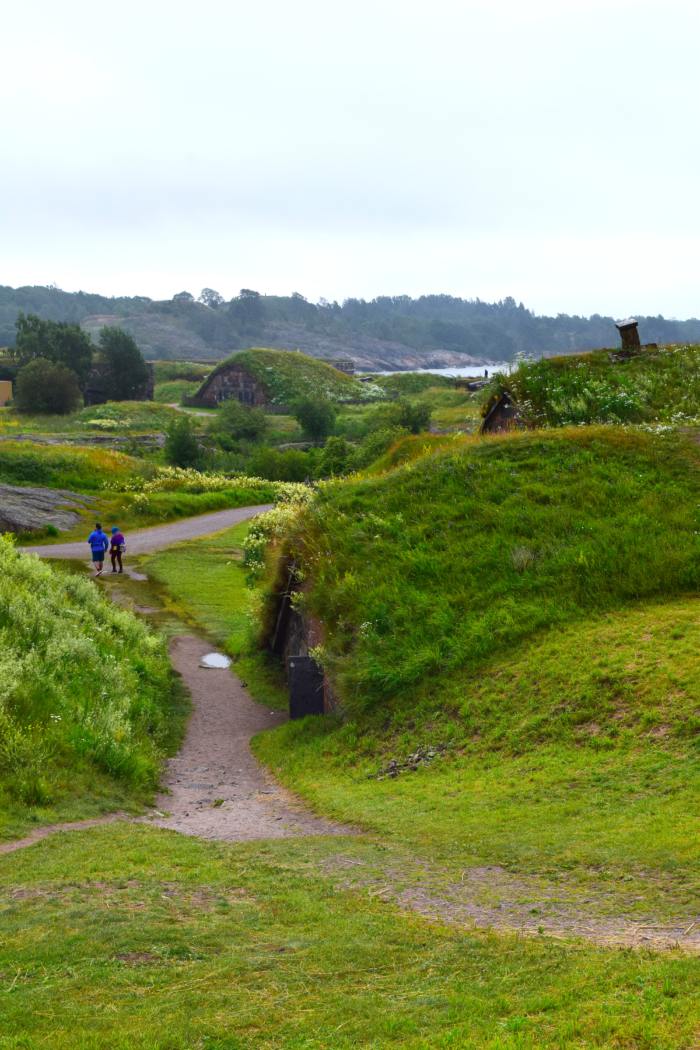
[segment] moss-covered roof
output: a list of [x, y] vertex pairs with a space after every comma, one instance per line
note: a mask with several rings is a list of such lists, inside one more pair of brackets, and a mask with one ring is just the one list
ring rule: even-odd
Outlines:
[[319, 360], [297, 352], [254, 348], [236, 353], [222, 362], [211, 374], [207, 382], [228, 366], [234, 365], [246, 371], [254, 377], [272, 403], [285, 404], [304, 396], [322, 396], [332, 401], [371, 400], [386, 396], [383, 391], [370, 384], [365, 384]]

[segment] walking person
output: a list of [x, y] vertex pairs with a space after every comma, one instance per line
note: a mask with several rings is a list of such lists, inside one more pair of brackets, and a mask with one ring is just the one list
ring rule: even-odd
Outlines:
[[116, 566], [117, 560], [119, 565], [118, 573], [123, 573], [122, 555], [125, 550], [125, 539], [118, 526], [113, 526], [112, 529], [110, 553], [112, 566], [112, 574], [117, 572]]
[[104, 562], [105, 552], [109, 545], [108, 538], [102, 530], [102, 525], [98, 522], [95, 527], [95, 529], [88, 539], [92, 553], [92, 560], [96, 570], [94, 575], [97, 577], [102, 574]]

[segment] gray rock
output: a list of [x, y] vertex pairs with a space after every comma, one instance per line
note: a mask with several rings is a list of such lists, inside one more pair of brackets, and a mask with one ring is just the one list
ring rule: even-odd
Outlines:
[[68, 531], [81, 521], [77, 510], [85, 510], [85, 505], [96, 502], [93, 498], [77, 494], [68, 490], [54, 490], [46, 488], [0, 484], [0, 532], [40, 531], [47, 525], [52, 525], [59, 530]]

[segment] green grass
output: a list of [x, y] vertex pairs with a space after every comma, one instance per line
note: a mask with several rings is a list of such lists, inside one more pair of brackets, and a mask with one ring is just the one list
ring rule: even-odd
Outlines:
[[16, 551], [10, 538], [0, 536], [0, 838], [12, 838], [34, 825], [107, 811], [120, 805], [137, 806], [151, 798], [160, 778], [162, 758], [178, 749], [188, 708], [182, 689], [173, 677], [162, 640], [134, 616], [105, 599], [91, 581]]
[[173, 380], [157, 384], [154, 389], [154, 401], [159, 403], [172, 404], [180, 404], [182, 395], [195, 395], [201, 384], [201, 380], [196, 381], [178, 380]]
[[167, 606], [184, 620], [201, 628], [211, 640], [234, 658], [236, 673], [246, 682], [249, 692], [260, 702], [278, 709], [285, 709], [289, 703], [283, 671], [278, 662], [255, 648], [252, 636], [251, 615], [254, 593], [247, 585], [247, 571], [243, 566], [241, 545], [250, 525], [245, 522], [233, 527], [203, 538], [182, 543], [142, 559], [145, 570], [163, 586]]
[[266, 394], [274, 403], [288, 404], [296, 398], [308, 396], [322, 396], [333, 401], [352, 400], [371, 400], [384, 395], [383, 391], [373, 388], [371, 384], [364, 384], [317, 359], [299, 353], [255, 348], [239, 352], [220, 364], [217, 370], [229, 364], [239, 365], [254, 376]]
[[133, 402], [125, 401], [84, 408], [75, 413], [64, 416], [51, 416], [20, 413], [12, 408], [0, 409], [0, 433], [4, 436], [27, 434], [112, 433], [120, 434], [162, 432], [170, 421], [177, 418], [174, 414], [177, 410], [156, 402]]
[[99, 448], [74, 448], [70, 446], [56, 446], [42, 447], [28, 441], [8, 441], [0, 443], [0, 481], [14, 485], [28, 485], [70, 489], [86, 493], [98, 492], [107, 480], [121, 480], [139, 469], [138, 460], [123, 453]]
[[[486, 440], [448, 438], [443, 448], [379, 477], [354, 479], [322, 487], [287, 544], [308, 578], [303, 602], [325, 625], [324, 659], [350, 711], [365, 710], [431, 679], [435, 685], [458, 667], [475, 666], [542, 629], [632, 601], [695, 591], [700, 581], [700, 480], [698, 446], [675, 435], [657, 435], [606, 428], [572, 429]], [[275, 616], [271, 591], [266, 629]], [[430, 445], [430, 439], [416, 438], [413, 446]]]
[[[442, 678], [438, 691], [429, 681], [404, 701], [384, 705], [380, 718], [369, 715], [345, 724], [322, 718], [289, 724], [256, 739], [256, 753], [287, 783], [323, 812], [364, 827], [425, 856], [440, 856], [453, 869], [495, 862], [526, 872], [575, 872], [583, 878], [627, 875], [644, 882], [652, 872], [664, 883], [659, 899], [640, 906], [688, 913], [696, 904], [699, 851], [696, 831], [700, 808], [700, 674], [696, 657], [700, 635], [697, 601], [688, 599], [630, 609], [544, 633], [479, 669]], [[446, 743], [447, 755], [418, 770], [378, 781], [359, 779], [428, 743]], [[621, 911], [630, 911], [623, 885], [609, 887]], [[693, 890], [686, 900], [682, 886]]]
[[[610, 352], [606, 350], [534, 361], [522, 361], [508, 377], [494, 376], [497, 389], [509, 389], [535, 425], [557, 426], [601, 422], [624, 423], [659, 419], [666, 423], [677, 423], [700, 416], [700, 346], [661, 347], [659, 351], [645, 351], [628, 361], [615, 363], [610, 361]], [[481, 395], [488, 396], [493, 388], [489, 386]]]
[[395, 864], [402, 857], [378, 843], [321, 838], [219, 846], [144, 827], [115, 825], [57, 837], [4, 858], [0, 883], [0, 967], [4, 996], [0, 1047], [7, 1050], [48, 1046], [61, 1050], [278, 1050], [373, 1048], [527, 1050], [536, 1048], [643, 1047], [668, 1050], [692, 1046], [700, 1021], [696, 959], [678, 954], [637, 953], [459, 929], [401, 914], [365, 889], [343, 889], [346, 863]]

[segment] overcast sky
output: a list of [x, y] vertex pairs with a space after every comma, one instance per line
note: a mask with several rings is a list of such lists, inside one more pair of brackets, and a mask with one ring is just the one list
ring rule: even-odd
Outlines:
[[0, 98], [4, 149], [0, 172], [0, 284], [57, 284], [65, 289], [161, 297], [210, 285], [229, 298], [245, 285], [271, 295], [299, 291], [309, 299], [442, 292], [492, 301], [510, 294], [539, 313], [699, 315], [698, 116], [700, 8], [697, 2], [444, 0], [274, 0], [122, 1], [119, 5], [33, 0], [3, 5]]

